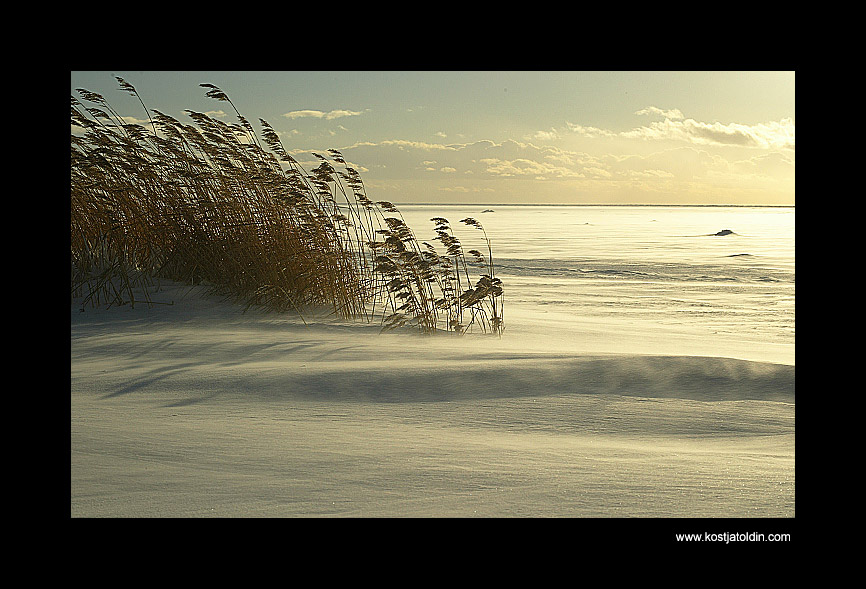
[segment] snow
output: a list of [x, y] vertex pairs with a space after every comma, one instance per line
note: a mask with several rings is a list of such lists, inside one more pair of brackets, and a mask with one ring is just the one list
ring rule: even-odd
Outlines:
[[193, 288], [169, 284], [152, 298], [162, 304], [81, 310], [80, 301], [71, 304], [71, 517], [374, 517], [793, 518], [795, 514], [795, 398], [791, 346], [743, 345], [742, 338], [710, 338], [669, 326], [629, 328], [629, 323], [539, 315], [536, 307], [506, 304], [506, 330], [502, 338], [479, 334], [426, 337], [409, 333], [379, 333], [378, 326], [307, 317], [307, 326], [296, 317], [240, 307]]

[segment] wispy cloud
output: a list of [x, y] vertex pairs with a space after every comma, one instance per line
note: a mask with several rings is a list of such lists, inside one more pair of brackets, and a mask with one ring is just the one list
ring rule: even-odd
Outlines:
[[583, 136], [592, 138], [597, 137], [613, 137], [617, 136], [617, 133], [608, 130], [595, 127], [581, 125], [569, 122], [566, 122], [567, 129], [573, 133]]
[[683, 119], [684, 117], [682, 113], [679, 109], [674, 109], [664, 110], [654, 106], [650, 106], [635, 112], [636, 115], [659, 115], [671, 119]]
[[795, 141], [794, 123], [790, 118], [777, 122], [762, 123], [755, 125], [711, 123], [698, 122], [693, 119], [676, 120], [668, 119], [621, 133], [621, 137], [649, 140], [678, 140], [703, 145], [726, 145], [770, 149], [794, 149]]
[[504, 177], [512, 177], [529, 176], [537, 179], [574, 177], [579, 178], [585, 177], [581, 172], [569, 167], [555, 165], [548, 162], [540, 161], [524, 158], [518, 158], [509, 160], [496, 158], [485, 158], [478, 161], [486, 166], [485, 172], [490, 175]]
[[340, 150], [345, 154], [350, 153], [353, 157], [374, 163], [387, 162], [395, 174], [402, 169], [408, 175], [411, 170], [435, 171], [447, 174], [471, 175], [477, 178], [490, 178], [517, 177], [545, 179], [580, 178], [585, 176], [584, 168], [595, 168], [593, 175], [603, 175], [596, 172], [604, 166], [603, 162], [584, 153], [563, 150], [552, 146], [507, 140], [500, 143], [484, 140], [462, 144], [444, 144], [399, 140], [387, 140], [379, 142], [360, 142]]
[[793, 176], [795, 164], [793, 158], [777, 152], [761, 155], [749, 159], [732, 162], [732, 168], [737, 171], [743, 173], [747, 173], [762, 176], [779, 176], [784, 175]]
[[281, 116], [291, 119], [304, 118], [322, 118], [326, 120], [331, 120], [344, 117], [355, 116], [361, 115], [362, 111], [354, 111], [342, 109], [337, 109], [326, 112], [318, 110], [298, 110], [285, 113]]
[[[650, 141], [680, 141], [698, 145], [736, 146], [765, 149], [795, 149], [795, 126], [792, 118], [786, 118], [776, 122], [769, 122], [750, 125], [735, 123], [701, 122], [691, 118], [686, 119], [680, 109], [662, 109], [654, 106], [650, 106], [635, 112], [635, 114], [662, 117], [662, 121], [655, 121], [628, 131], [618, 132], [566, 122], [566, 129], [572, 133], [589, 138], [620, 138]], [[539, 138], [553, 138], [549, 131], [540, 131], [535, 135]]]
[[496, 191], [493, 188], [487, 187], [480, 187], [476, 186], [470, 187], [459, 185], [457, 186], [441, 186], [437, 188], [440, 191], [447, 192], [470, 193], [492, 193]]
[[532, 137], [533, 139], [543, 141], [550, 141], [555, 140], [559, 138], [559, 133], [556, 129], [552, 128], [549, 130], [541, 130], [536, 132]]
[[659, 145], [660, 149], [648, 153], [615, 155], [563, 149], [553, 145], [527, 141], [506, 140], [498, 142], [488, 140], [447, 144], [400, 140], [388, 140], [379, 142], [360, 142], [340, 149], [344, 156], [364, 162], [371, 171], [370, 186], [384, 191], [383, 196], [395, 202], [418, 190], [420, 171], [432, 189], [455, 197], [461, 193], [494, 193], [503, 200], [525, 198], [525, 191], [530, 182], [536, 196], [553, 199], [573, 199], [578, 194], [594, 198], [614, 198], [627, 194], [636, 199], [675, 198], [691, 198], [696, 194], [712, 194], [723, 188], [732, 196], [737, 189], [747, 195], [758, 188], [785, 194], [793, 180], [793, 152], [759, 152], [753, 157], [734, 161], [707, 145], [684, 144], [680, 145]]

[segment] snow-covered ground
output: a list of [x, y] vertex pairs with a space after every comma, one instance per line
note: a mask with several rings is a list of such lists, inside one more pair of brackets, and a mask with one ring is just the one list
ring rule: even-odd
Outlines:
[[378, 334], [378, 326], [296, 318], [241, 308], [192, 288], [168, 285], [152, 298], [167, 304], [82, 310], [75, 300], [71, 307], [71, 516], [78, 517], [641, 517], [666, 518], [791, 517], [795, 516], [795, 410], [792, 344], [737, 347], [738, 338], [707, 338], [671, 325], [635, 325], [627, 319], [572, 318], [565, 323], [527, 303], [506, 303], [507, 330], [501, 339], [483, 335], [425, 337], [406, 333]]

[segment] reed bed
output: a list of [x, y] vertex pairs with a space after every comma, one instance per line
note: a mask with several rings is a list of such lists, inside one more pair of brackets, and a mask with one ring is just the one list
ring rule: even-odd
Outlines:
[[[71, 281], [73, 298], [82, 298], [83, 306], [156, 304], [152, 297], [162, 279], [204, 285], [245, 305], [304, 314], [324, 309], [341, 318], [381, 322], [382, 329], [412, 328], [426, 334], [444, 331], [461, 334], [476, 328], [483, 332], [501, 335], [504, 329], [502, 283], [495, 275], [490, 240], [478, 220], [467, 218], [461, 222], [482, 232], [488, 251], [464, 250], [446, 218], [433, 217], [435, 236], [445, 250], [441, 255], [430, 242], [419, 242], [392, 202], [370, 200], [360, 176], [336, 149], [314, 155], [320, 164], [308, 172], [285, 148], [273, 128], [261, 118], [259, 134], [219, 87], [202, 83], [208, 97], [230, 104], [238, 120], [230, 124], [200, 112], [185, 110], [192, 123], [185, 123], [157, 110], [149, 110], [132, 84], [117, 76], [120, 89], [137, 98], [148, 117], [148, 125], [126, 123], [103, 96], [81, 88], [72, 96], [71, 205]], [[480, 274], [472, 279], [470, 269]]]

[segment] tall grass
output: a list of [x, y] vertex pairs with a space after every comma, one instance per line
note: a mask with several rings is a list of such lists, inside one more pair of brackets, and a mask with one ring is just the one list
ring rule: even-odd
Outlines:
[[[230, 104], [238, 121], [230, 124], [197, 111], [185, 110], [192, 125], [146, 107], [134, 86], [117, 76], [120, 89], [137, 98], [148, 117], [148, 125], [126, 123], [101, 94], [77, 88], [80, 99], [72, 95], [71, 204], [71, 296], [82, 298], [85, 305], [154, 304], [150, 295], [162, 279], [205, 285], [246, 305], [301, 313], [326, 308], [339, 317], [381, 322], [383, 330], [407, 326], [428, 334], [442, 330], [459, 333], [475, 328], [499, 335], [504, 329], [501, 281], [495, 277], [489, 238], [487, 258], [475, 249], [465, 255], [447, 220], [434, 217], [435, 231], [446, 252], [441, 254], [428, 242], [419, 243], [393, 203], [370, 200], [360, 176], [336, 149], [327, 150], [328, 156], [314, 153], [319, 165], [307, 172], [284, 146], [275, 130], [261, 118], [259, 134], [219, 87], [202, 83], [208, 97]], [[462, 222], [483, 232], [483, 227], [473, 218]], [[470, 267], [484, 272], [476, 279], [470, 278]]]

